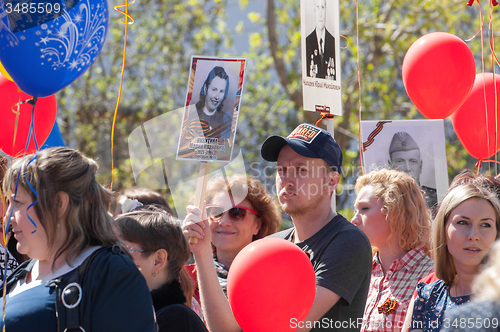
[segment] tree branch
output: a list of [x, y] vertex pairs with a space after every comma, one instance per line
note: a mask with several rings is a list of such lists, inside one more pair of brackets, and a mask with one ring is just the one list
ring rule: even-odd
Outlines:
[[277, 71], [280, 82], [292, 101], [293, 101], [297, 108], [302, 109], [303, 105], [302, 93], [298, 90], [291, 92], [288, 87], [288, 74], [284, 62], [282, 58], [278, 56], [278, 41], [276, 33], [275, 8], [274, 0], [267, 0], [267, 12], [266, 10], [267, 17], [266, 26], [267, 24], [268, 35], [271, 54]]

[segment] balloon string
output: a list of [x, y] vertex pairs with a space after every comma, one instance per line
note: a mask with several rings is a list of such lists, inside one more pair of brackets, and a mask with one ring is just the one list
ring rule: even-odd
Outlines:
[[[124, 50], [123, 54], [121, 75], [120, 82], [118, 97], [113, 119], [111, 137], [111, 169], [110, 190], [112, 190], [113, 182], [114, 158], [114, 138], [117, 115], [118, 110], [121, 98], [123, 84], [123, 80], [126, 58], [127, 39], [128, 25], [134, 23], [134, 20], [132, 16], [128, 14], [128, 6], [134, 4], [135, 0], [131, 1], [125, 0], [126, 3], [124, 4], [114, 6], [114, 9], [121, 13], [125, 15], [125, 21], [121, 20], [120, 22], [125, 24], [124, 39]], [[125, 11], [118, 9], [120, 7], [125, 7]]]
[[[492, 67], [494, 91], [495, 111], [495, 151], [494, 153], [495, 157], [495, 161], [497, 160], [498, 142], [497, 143], [498, 133], [498, 106], [497, 97], [498, 93], [496, 84], [495, 65], [495, 60], [498, 65], [498, 60], [495, 53], [494, 48], [494, 41], [493, 18], [492, 14], [493, 10], [493, 7], [499, 3], [494, 4], [495, 0], [491, 0], [489, 10], [490, 21], [489, 25], [490, 29], [489, 37], [490, 41], [490, 47], [492, 54]], [[495, 177], [497, 174], [497, 167], [495, 167]], [[488, 140], [488, 147], [489, 145], [489, 138]]]
[[[16, 114], [15, 122], [14, 135], [13, 139], [12, 152], [14, 152], [16, 139], [17, 135], [18, 123], [20, 112], [20, 104], [25, 102], [21, 102], [20, 100], [21, 96], [19, 98], [19, 102], [14, 105], [12, 109], [12, 112]], [[17, 106], [17, 111], [13, 108]]]
[[[475, 167], [476, 165], [476, 177], [479, 173], [479, 170], [482, 165], [483, 161], [484, 162], [499, 164], [500, 166], [500, 162], [499, 161], [495, 159], [496, 160], [486, 160], [480, 159], [476, 162]], [[496, 178], [499, 175], [495, 175]]]
[[318, 126], [321, 121], [326, 118], [329, 119], [331, 118], [332, 120], [334, 117], [334, 115], [332, 114], [327, 113], [323, 112], [319, 113], [321, 114], [321, 118], [316, 122], [316, 126]]
[[[34, 157], [30, 160], [26, 166], [26, 168], [34, 161], [37, 159], [39, 151], [39, 147], [37, 143], [34, 124], [35, 120], [35, 108], [37, 99], [36, 96], [33, 100], [32, 116], [28, 138], [23, 156], [26, 156], [28, 149], [31, 137], [32, 134], [36, 150]], [[27, 174], [27, 170], [24, 173], [24, 178], [30, 189], [36, 197], [35, 201], [30, 204], [26, 210], [26, 214], [28, 218], [35, 228], [31, 233], [35, 233], [37, 229], [37, 225], [29, 215], [29, 209], [35, 205], [38, 201], [38, 197], [39, 197], [37, 192], [31, 184], [29, 180]], [[16, 185], [16, 196], [17, 194], [17, 188], [19, 181], [19, 176], [18, 178], [18, 182]]]
[[359, 91], [358, 98], [358, 103], [359, 107], [358, 112], [358, 139], [359, 151], [360, 165], [361, 175], [364, 175], [363, 163], [362, 154], [362, 148], [361, 125], [361, 83], [360, 79], [359, 58], [359, 29], [358, 4], [358, 0], [356, 0], [356, 55], [357, 73], [358, 87]]
[[[478, 4], [479, 8], [480, 22], [480, 27], [476, 33], [473, 36], [466, 40], [464, 41], [468, 42], [472, 40], [476, 37], [479, 32], [481, 32], [481, 38], [483, 41], [483, 26], [484, 20], [481, 7], [479, 0], [476, 0]], [[474, 2], [474, 0], [472, 0], [467, 3], [468, 6], [472, 6], [472, 5]]]
[[349, 45], [349, 41], [348, 38], [343, 35], [341, 35], [339, 36], [347, 41], [347, 45], [343, 47], [341, 45], [340, 49], [347, 49]]
[[[124, 4], [114, 6], [114, 9], [119, 12], [125, 15], [126, 17], [126, 21], [121, 20], [120, 23], [129, 24], [133, 24], [135, 21], [133, 17], [129, 14], [128, 13], [128, 6], [134, 4], [136, 0], [129, 2], [126, 0], [126, 3]], [[125, 12], [119, 9], [117, 9], [121, 7], [125, 7]], [[130, 22], [129, 20], [130, 18]]]

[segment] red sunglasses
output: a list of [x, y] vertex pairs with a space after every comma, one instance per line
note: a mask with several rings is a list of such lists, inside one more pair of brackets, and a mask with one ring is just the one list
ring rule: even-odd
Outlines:
[[223, 214], [227, 212], [230, 219], [235, 222], [243, 222], [248, 212], [249, 212], [259, 217], [259, 214], [255, 210], [242, 206], [235, 206], [225, 211], [221, 205], [208, 204], [210, 205], [206, 205], [207, 217], [217, 220], [222, 218]]

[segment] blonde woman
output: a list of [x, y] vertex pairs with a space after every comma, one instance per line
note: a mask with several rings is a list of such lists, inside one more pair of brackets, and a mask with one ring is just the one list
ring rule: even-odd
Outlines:
[[374, 253], [370, 286], [364, 313], [361, 331], [401, 331], [406, 313], [415, 287], [419, 280], [430, 273], [433, 269], [433, 260], [426, 255], [430, 248], [431, 216], [424, 197], [416, 181], [406, 173], [394, 170], [387, 170], [383, 169], [369, 173], [357, 179], [356, 184], [357, 197], [355, 203], [355, 214], [351, 222], [367, 235], [373, 247]]
[[479, 271], [480, 264], [489, 252], [490, 248], [498, 236], [500, 217], [500, 202], [496, 195], [476, 183], [470, 183], [462, 185], [458, 185], [446, 194], [440, 205], [434, 221], [433, 236], [433, 250], [435, 261], [435, 273], [438, 280], [427, 285], [420, 283], [417, 287], [417, 297], [414, 302], [412, 318], [408, 328], [412, 331], [439, 331], [444, 327], [443, 315], [449, 309], [469, 302], [473, 293], [472, 283]]

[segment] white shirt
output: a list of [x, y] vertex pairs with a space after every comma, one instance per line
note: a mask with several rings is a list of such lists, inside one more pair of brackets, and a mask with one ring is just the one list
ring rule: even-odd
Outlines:
[[[318, 47], [320, 55], [323, 54], [324, 54], [325, 40], [325, 29], [322, 29], [320, 34], [317, 28], [316, 30], [316, 34], [318, 43]], [[322, 40], [322, 44], [321, 46], [320, 40]]]
[[93, 246], [84, 251], [71, 262], [71, 266], [66, 263], [62, 267], [51, 273], [42, 277], [39, 277], [39, 262], [40, 261], [36, 260], [31, 271], [31, 282], [26, 284], [26, 278], [20, 279], [14, 286], [8, 296], [12, 297], [22, 292], [30, 289], [37, 286], [45, 283], [50, 280], [63, 275], [75, 269], [81, 265], [85, 259], [89, 256], [96, 250], [101, 246]]

